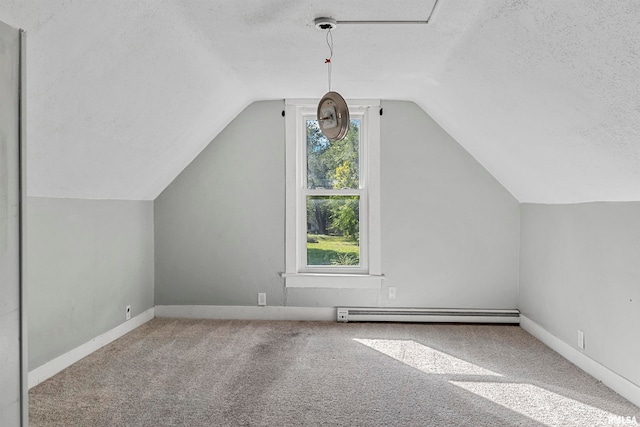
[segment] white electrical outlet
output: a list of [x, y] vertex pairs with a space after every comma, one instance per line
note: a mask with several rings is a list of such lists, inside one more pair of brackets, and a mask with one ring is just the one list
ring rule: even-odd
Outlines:
[[127, 307], [126, 305], [125, 314], [126, 320], [130, 320], [131, 316], [131, 307], [129, 304]]
[[583, 331], [579, 330], [578, 331], [578, 346], [580, 349], [584, 349], [585, 348], [584, 333]]
[[391, 299], [395, 299], [396, 297], [396, 287], [389, 287], [388, 290], [388, 298]]
[[258, 306], [266, 306], [266, 293], [258, 293]]

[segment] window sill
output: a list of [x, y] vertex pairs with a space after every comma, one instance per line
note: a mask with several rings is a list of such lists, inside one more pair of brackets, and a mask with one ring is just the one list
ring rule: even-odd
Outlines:
[[282, 273], [281, 275], [285, 280], [285, 287], [290, 288], [323, 288], [346, 289], [373, 289], [377, 290], [381, 289], [382, 283], [385, 275], [355, 274], [325, 273]]

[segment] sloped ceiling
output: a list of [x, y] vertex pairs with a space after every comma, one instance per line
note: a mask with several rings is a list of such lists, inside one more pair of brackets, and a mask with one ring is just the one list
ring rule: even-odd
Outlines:
[[[4, 0], [0, 5], [0, 20], [27, 30], [28, 194], [34, 196], [153, 200], [229, 121], [253, 100], [320, 97], [327, 89], [325, 34], [313, 28], [313, 18], [327, 15], [339, 20], [426, 19], [433, 1], [407, 0], [396, 2], [377, 0], [334, 1], [264, 0], [227, 1], [167, 0]], [[429, 25], [343, 25], [334, 30], [333, 87], [347, 97], [414, 100], [498, 179], [519, 201], [549, 203], [640, 200], [640, 1], [527, 0], [440, 0]]]

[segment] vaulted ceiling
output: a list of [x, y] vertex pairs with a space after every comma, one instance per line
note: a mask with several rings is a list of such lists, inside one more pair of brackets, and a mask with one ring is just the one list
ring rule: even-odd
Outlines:
[[[54, 197], [151, 200], [155, 198], [200, 151], [248, 104], [260, 99], [319, 98], [327, 89], [325, 34], [313, 28], [314, 17], [328, 16], [341, 20], [426, 20], [434, 0], [405, 0], [397, 2], [378, 0], [233, 0], [3, 0], [0, 4], [0, 20], [27, 31], [28, 195]], [[333, 87], [348, 98], [404, 99], [416, 102], [499, 180], [519, 201], [549, 203], [640, 200], [640, 2], [635, 0], [605, 1], [563, 0], [440, 0], [429, 25], [343, 25], [334, 30]]]

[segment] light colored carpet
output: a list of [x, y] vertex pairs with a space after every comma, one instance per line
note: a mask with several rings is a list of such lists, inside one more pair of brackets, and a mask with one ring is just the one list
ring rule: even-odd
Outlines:
[[156, 318], [29, 391], [30, 426], [221, 426], [230, 425], [273, 426], [538, 426], [610, 426], [634, 416], [640, 423], [640, 410], [516, 326], [425, 324], [385, 324], [359, 323], [185, 320]]

